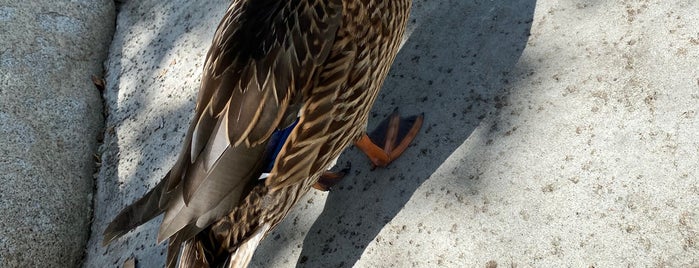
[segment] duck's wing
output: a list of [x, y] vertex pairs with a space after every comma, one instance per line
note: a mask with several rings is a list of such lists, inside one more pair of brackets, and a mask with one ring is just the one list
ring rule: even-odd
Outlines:
[[105, 242], [109, 241], [161, 213], [166, 212], [158, 237], [162, 240], [177, 234], [179, 242], [192, 236], [235, 207], [260, 174], [268, 140], [274, 131], [295, 119], [303, 90], [313, 85], [313, 78], [319, 66], [327, 57], [340, 23], [342, 7], [341, 0], [292, 1], [284, 0], [234, 0], [219, 25], [205, 62], [195, 115], [187, 135], [178, 161], [158, 186], [115, 218], [105, 232]]

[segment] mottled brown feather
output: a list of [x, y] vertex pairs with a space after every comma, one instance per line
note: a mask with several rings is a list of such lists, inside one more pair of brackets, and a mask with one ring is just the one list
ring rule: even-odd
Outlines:
[[[124, 210], [105, 231], [105, 243], [159, 214], [166, 212], [157, 239], [171, 238], [168, 253], [168, 266], [173, 265], [183, 242], [185, 247], [180, 260], [181, 267], [247, 265], [259, 241], [283, 219], [291, 208], [348, 145], [357, 140], [365, 128], [368, 114], [398, 49], [407, 21], [411, 0], [233, 0], [218, 28], [206, 59], [193, 121], [189, 129], [179, 158], [164, 180], [143, 198]], [[274, 131], [290, 124], [299, 115], [299, 121], [284, 144], [269, 176], [263, 183], [258, 181], [267, 151], [267, 142]], [[135, 215], [135, 219], [123, 219]]]

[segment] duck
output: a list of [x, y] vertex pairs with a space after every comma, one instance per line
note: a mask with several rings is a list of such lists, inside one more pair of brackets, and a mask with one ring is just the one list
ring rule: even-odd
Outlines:
[[259, 243], [281, 222], [301, 197], [313, 188], [327, 190], [343, 176], [329, 172], [344, 149], [353, 144], [366, 153], [373, 166], [386, 166], [401, 155], [415, 138], [423, 122], [423, 115], [417, 116], [402, 139], [398, 142], [398, 131], [401, 120], [397, 113], [392, 114], [383, 146], [378, 145], [365, 133], [369, 114], [399, 49], [408, 21], [412, 0], [232, 0], [216, 30], [205, 60], [193, 118], [187, 132], [177, 161], [159, 183], [145, 195], [121, 211], [105, 228], [102, 244], [106, 245], [159, 215], [164, 214], [157, 236], [158, 243], [168, 239], [166, 267], [195, 267], [247, 267]]

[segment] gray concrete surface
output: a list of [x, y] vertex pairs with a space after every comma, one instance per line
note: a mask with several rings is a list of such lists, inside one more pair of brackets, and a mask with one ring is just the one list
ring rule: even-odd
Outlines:
[[[699, 150], [697, 109], [699, 101], [699, 19], [695, 15], [699, 3], [691, 1], [484, 1], [415, 0], [409, 34], [374, 109], [370, 130], [398, 106], [405, 115], [425, 112], [427, 122], [415, 145], [388, 168], [371, 171], [366, 159], [355, 149], [348, 150], [338, 163], [352, 162], [352, 172], [330, 193], [311, 192], [259, 248], [252, 264], [256, 267], [560, 267], [699, 267], [699, 184], [696, 178]], [[99, 175], [96, 212], [85, 267], [115, 267], [133, 255], [143, 268], [163, 265], [164, 245], [155, 245], [158, 219], [104, 248], [99, 245], [102, 230], [114, 214], [155, 185], [174, 161], [191, 114], [204, 54], [228, 0], [207, 2], [143, 0], [126, 2], [120, 14], [107, 72], [109, 116], [103, 158], [106, 164]]]
[[83, 255], [90, 228], [91, 208], [97, 138], [102, 132], [102, 105], [98, 91], [91, 81], [91, 75], [100, 76], [114, 26], [114, 7], [112, 1], [18, 1], [0, 0], [0, 201], [0, 267], [69, 267], [78, 265]]

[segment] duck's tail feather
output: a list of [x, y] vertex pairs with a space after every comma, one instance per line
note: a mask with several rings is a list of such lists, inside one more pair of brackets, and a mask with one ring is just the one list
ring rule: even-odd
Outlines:
[[165, 184], [165, 178], [160, 183], [139, 200], [125, 208], [116, 216], [104, 231], [103, 245], [107, 245], [112, 241], [122, 236], [136, 227], [150, 220], [164, 212], [164, 210], [159, 205], [161, 197]]

